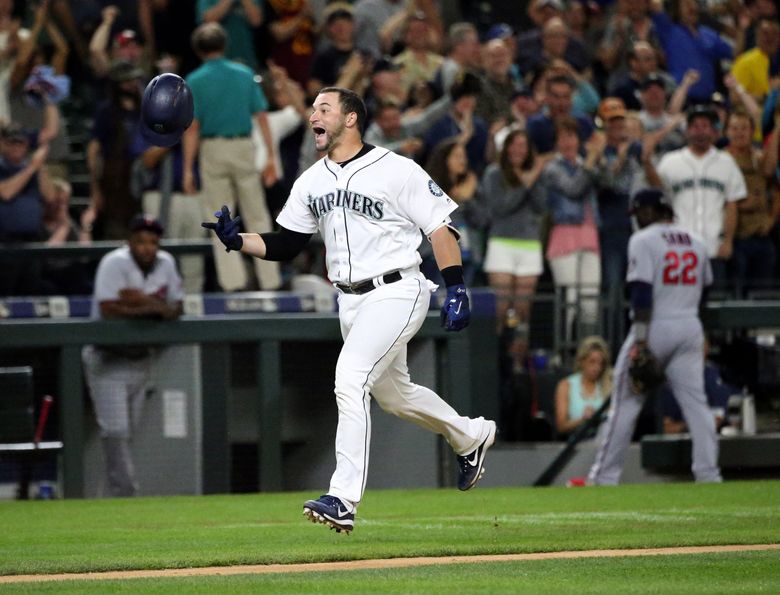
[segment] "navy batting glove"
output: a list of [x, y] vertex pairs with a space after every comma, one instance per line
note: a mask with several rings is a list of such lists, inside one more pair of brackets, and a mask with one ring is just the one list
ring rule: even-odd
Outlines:
[[217, 223], [209, 222], [201, 222], [203, 227], [214, 231], [220, 240], [226, 247], [227, 252], [234, 250], [239, 251], [243, 245], [243, 238], [239, 235], [241, 219], [240, 215], [232, 220], [228, 207], [223, 205], [222, 209], [214, 214], [217, 219]]
[[447, 296], [441, 311], [441, 323], [446, 331], [459, 331], [468, 326], [470, 319], [470, 314], [469, 301], [466, 288], [464, 284], [458, 284], [447, 287]]

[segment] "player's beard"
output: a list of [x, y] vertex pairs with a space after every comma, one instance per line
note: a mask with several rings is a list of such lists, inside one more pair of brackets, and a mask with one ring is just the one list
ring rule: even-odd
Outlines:
[[329, 154], [340, 141], [345, 131], [345, 122], [341, 121], [335, 130], [329, 132], [326, 130], [322, 136], [325, 141], [323, 145], [317, 144], [319, 140], [315, 136], [315, 148], [319, 151], [323, 151]]

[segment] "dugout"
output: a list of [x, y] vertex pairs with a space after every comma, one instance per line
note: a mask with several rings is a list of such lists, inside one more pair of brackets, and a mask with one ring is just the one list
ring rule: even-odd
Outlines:
[[[317, 311], [315, 298], [290, 292], [260, 292], [253, 294], [187, 296], [186, 315], [177, 321], [89, 321], [89, 299], [44, 298], [29, 300], [2, 300], [0, 310], [5, 315], [0, 336], [0, 357], [19, 361], [46, 352], [35, 368], [36, 377], [44, 376], [57, 400], [58, 433], [64, 444], [61, 460], [63, 494], [67, 497], [96, 496], [95, 482], [102, 465], [82, 373], [80, 351], [84, 344], [125, 345], [142, 344], [173, 345], [162, 353], [154, 372], [157, 382], [136, 441], [138, 460], [150, 460], [138, 480], [156, 488], [153, 493], [226, 493], [237, 487], [232, 476], [245, 476], [244, 490], [322, 489], [322, 478], [330, 476], [334, 462], [335, 404], [332, 394], [334, 358], [342, 341], [336, 313]], [[496, 416], [496, 356], [493, 294], [474, 292], [474, 319], [465, 333], [446, 333], [440, 328], [438, 308], [433, 309], [410, 347], [410, 367], [421, 382], [439, 390], [461, 412]], [[455, 476], [453, 456], [440, 456], [435, 436], [383, 414], [375, 407], [371, 487], [450, 486]], [[256, 451], [253, 474], [233, 465], [234, 445], [248, 445]]]

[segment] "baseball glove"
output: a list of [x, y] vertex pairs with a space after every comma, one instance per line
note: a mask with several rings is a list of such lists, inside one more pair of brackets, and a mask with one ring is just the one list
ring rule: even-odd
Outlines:
[[631, 361], [628, 371], [631, 388], [634, 393], [643, 395], [648, 394], [664, 382], [665, 376], [663, 371], [657, 360], [647, 346], [643, 344], [638, 344], [636, 355]]

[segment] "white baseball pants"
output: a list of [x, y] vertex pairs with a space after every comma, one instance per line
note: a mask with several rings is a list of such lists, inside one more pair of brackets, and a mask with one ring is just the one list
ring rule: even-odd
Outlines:
[[335, 390], [338, 409], [338, 424], [336, 438], [336, 469], [332, 477], [328, 493], [355, 505], [361, 500], [367, 479], [371, 432], [370, 403], [372, 395], [384, 410], [443, 436], [457, 454], [466, 454], [477, 448], [486, 431], [484, 417], [474, 419], [462, 416], [433, 391], [411, 382], [407, 366], [407, 345], [423, 324], [430, 304], [430, 282], [417, 270], [394, 283], [381, 286], [363, 295], [339, 294], [339, 316], [344, 343], [336, 365]]

